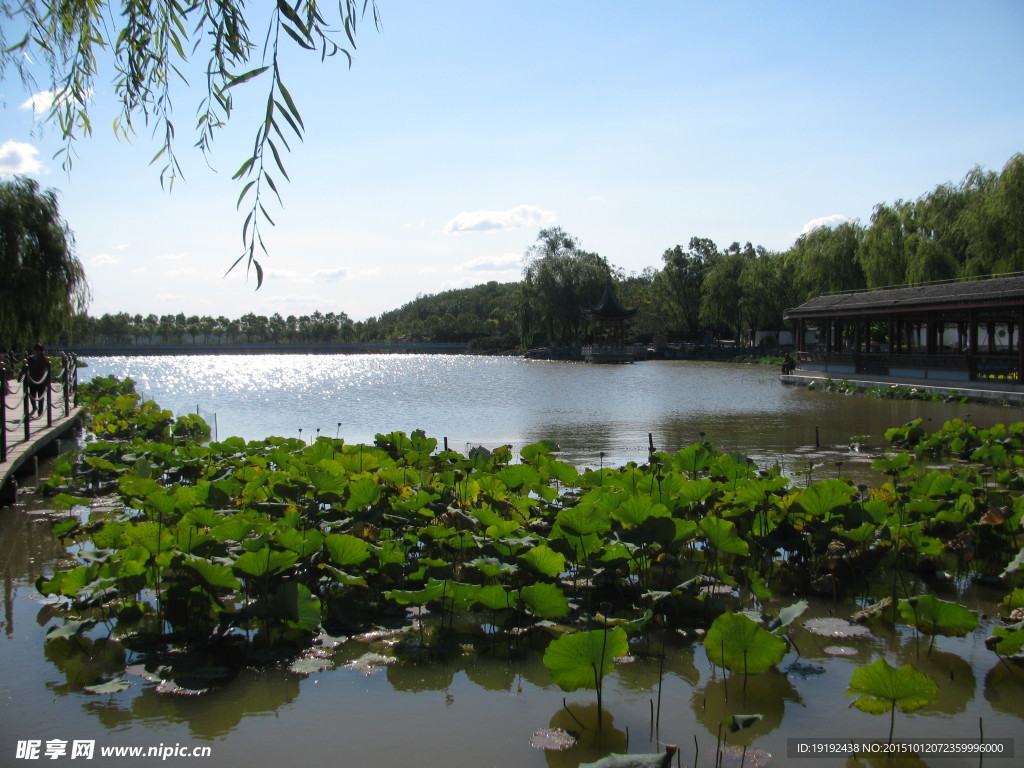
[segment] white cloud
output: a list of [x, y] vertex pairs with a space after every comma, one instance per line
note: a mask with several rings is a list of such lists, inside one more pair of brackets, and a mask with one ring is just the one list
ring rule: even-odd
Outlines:
[[[172, 261], [180, 261], [185, 257], [185, 253], [169, 253], [157, 256], [157, 258], [161, 260]], [[122, 247], [127, 247], [125, 246], [119, 246]]]
[[29, 144], [12, 140], [7, 140], [0, 147], [0, 177], [36, 173], [44, 170], [43, 165], [36, 158], [39, 152], [37, 148]]
[[166, 276], [171, 277], [189, 275], [194, 274], [197, 270], [193, 267], [185, 267], [183, 268], [169, 271], [164, 273]]
[[299, 274], [291, 270], [277, 269], [268, 269], [264, 271], [264, 280], [295, 280], [299, 278]]
[[447, 234], [454, 234], [473, 231], [496, 231], [530, 227], [542, 227], [555, 223], [556, 212], [543, 210], [535, 206], [521, 205], [504, 211], [473, 211], [459, 213], [445, 224], [443, 232]]
[[799, 234], [802, 236], [820, 227], [826, 227], [833, 228], [851, 220], [847, 217], [839, 214], [833, 214], [833, 215], [816, 218], [806, 223]]
[[470, 271], [518, 271], [522, 268], [523, 256], [518, 254], [505, 254], [498, 256], [484, 256], [475, 258], [462, 264], [460, 269]]
[[[45, 90], [34, 93], [24, 102], [20, 106], [21, 109], [31, 110], [37, 116], [47, 116], [56, 101], [65, 101], [70, 98], [67, 92], [60, 94], [52, 90]], [[91, 100], [93, 93], [92, 89], [86, 89], [85, 94], [86, 100]]]
[[329, 282], [327, 283], [337, 282], [350, 276], [350, 269], [343, 267], [327, 270], [318, 270], [311, 275], [314, 282]]
[[107, 266], [119, 264], [121, 259], [106, 253], [101, 253], [92, 258], [90, 262], [91, 266]]

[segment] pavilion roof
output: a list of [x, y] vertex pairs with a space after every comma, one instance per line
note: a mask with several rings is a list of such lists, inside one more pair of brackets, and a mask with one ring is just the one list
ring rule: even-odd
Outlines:
[[612, 283], [610, 279], [606, 284], [601, 300], [595, 307], [583, 310], [584, 315], [589, 318], [604, 320], [623, 320], [631, 318], [637, 313], [638, 308], [625, 309], [617, 299]]
[[786, 311], [785, 318], [846, 314], [860, 314], [878, 310], [893, 311], [923, 311], [929, 309], [949, 309], [1017, 304], [1024, 303], [1024, 275], [1016, 275], [1008, 277], [976, 280], [952, 281], [886, 289], [820, 295], [795, 308]]

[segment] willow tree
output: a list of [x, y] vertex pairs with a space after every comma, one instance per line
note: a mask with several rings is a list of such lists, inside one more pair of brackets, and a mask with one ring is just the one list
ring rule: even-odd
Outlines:
[[527, 250], [523, 276], [523, 301], [522, 314], [524, 342], [530, 347], [538, 335], [551, 344], [566, 346], [580, 344], [584, 323], [583, 310], [594, 306], [600, 298], [605, 285], [611, 279], [612, 269], [602, 256], [582, 250], [578, 240], [557, 227], [541, 229], [535, 244]]
[[[283, 79], [284, 50], [295, 47], [324, 59], [335, 56], [351, 64], [357, 20], [372, 6], [375, 21], [378, 17], [373, 0], [339, 0], [324, 11], [316, 0], [281, 0], [247, 5], [243, 0], [207, 0], [203, 3], [163, 0], [0, 0], [0, 80], [15, 72], [32, 90], [43, 77], [41, 97], [51, 105], [49, 119], [58, 125], [65, 141], [64, 164], [70, 165], [73, 141], [92, 132], [90, 108], [101, 66], [108, 64], [121, 111], [114, 123], [115, 132], [130, 138], [141, 124], [163, 140], [152, 162], [162, 164], [161, 183], [169, 186], [182, 174], [175, 151], [172, 104], [191, 76], [205, 79], [196, 110], [196, 146], [207, 153], [218, 130], [229, 122], [234, 113], [234, 96], [242, 85], [264, 85], [265, 106], [256, 123], [251, 154], [244, 158], [233, 177], [242, 186], [236, 206], [248, 209], [242, 227], [243, 251], [231, 268], [243, 260], [255, 270], [258, 288], [264, 277], [256, 253], [265, 250], [260, 232], [261, 223], [273, 223], [267, 211], [268, 200], [280, 201], [279, 184], [288, 177], [282, 159], [292, 140], [302, 139], [305, 128], [301, 115]], [[193, 64], [190, 57], [205, 54], [206, 62]]]
[[59, 212], [56, 195], [52, 190], [40, 191], [38, 183], [30, 179], [17, 178], [0, 183], [0, 279], [0, 345], [26, 348], [36, 342], [56, 339], [69, 328], [74, 313], [84, 312], [88, 298], [88, 287], [83, 267], [75, 253], [73, 234]]

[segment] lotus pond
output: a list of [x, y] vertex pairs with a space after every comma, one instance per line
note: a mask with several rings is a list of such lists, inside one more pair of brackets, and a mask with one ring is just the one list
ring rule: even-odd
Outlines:
[[[210, 744], [216, 766], [330, 760], [342, 765], [400, 761], [424, 765], [579, 765], [615, 753], [655, 753], [677, 743], [676, 764], [814, 765], [787, 755], [791, 738], [897, 738], [1013, 739], [1024, 716], [1024, 645], [1023, 423], [982, 428], [954, 419], [932, 433], [916, 422], [890, 430], [891, 451], [873, 462], [880, 482], [856, 485], [840, 477], [796, 480], [704, 441], [619, 467], [579, 468], [562, 460], [553, 443], [456, 453], [421, 432], [379, 434], [371, 444], [291, 438], [202, 442], [206, 425], [141, 401], [128, 383], [99, 379], [91, 384], [92, 435], [79, 454], [61, 457], [45, 487], [54, 516], [15, 511], [24, 528], [10, 542], [8, 585], [36, 569], [36, 600], [5, 599], [9, 645], [41, 644], [44, 679], [5, 673], [3, 751], [10, 758], [18, 740], [92, 738], [99, 744]], [[979, 757], [920, 757], [898, 760], [898, 765], [976, 765]], [[874, 765], [863, 758], [840, 758], [830, 765]], [[37, 634], [12, 632], [15, 622], [40, 626]], [[1014, 760], [989, 754], [984, 762], [1009, 766]]]

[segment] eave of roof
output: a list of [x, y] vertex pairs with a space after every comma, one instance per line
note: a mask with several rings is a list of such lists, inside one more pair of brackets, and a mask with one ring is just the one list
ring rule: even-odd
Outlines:
[[786, 311], [785, 318], [864, 314], [881, 310], [892, 312], [923, 312], [932, 309], [950, 310], [980, 307], [1024, 305], [1024, 275], [1003, 278], [941, 283], [868, 291], [824, 295], [816, 297], [795, 308]]

